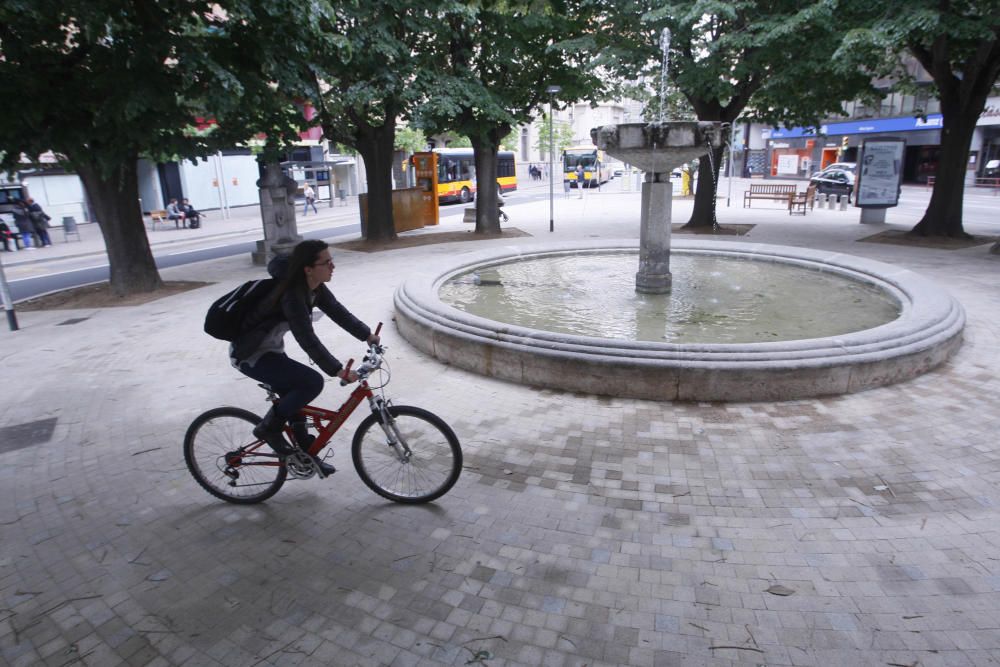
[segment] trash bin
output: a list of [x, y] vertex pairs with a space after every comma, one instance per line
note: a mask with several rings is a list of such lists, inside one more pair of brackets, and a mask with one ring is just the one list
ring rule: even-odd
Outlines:
[[75, 218], [72, 216], [64, 216], [62, 219], [62, 223], [64, 234], [64, 241], [68, 242], [68, 240], [71, 235], [75, 235], [78, 241], [82, 241]]

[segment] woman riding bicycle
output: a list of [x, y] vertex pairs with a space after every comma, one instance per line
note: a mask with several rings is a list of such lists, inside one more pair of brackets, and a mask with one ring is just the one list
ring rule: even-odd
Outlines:
[[[296, 418], [300, 410], [318, 396], [323, 389], [324, 379], [320, 373], [285, 355], [283, 337], [290, 330], [301, 347], [323, 372], [349, 382], [357, 381], [356, 373], [346, 370], [320, 341], [313, 329], [312, 310], [314, 305], [354, 337], [369, 344], [378, 344], [380, 338], [337, 301], [325, 284], [331, 280], [334, 266], [328, 244], [320, 240], [307, 240], [296, 245], [289, 260], [273, 259], [267, 270], [278, 280], [273, 290], [244, 321], [241, 334], [229, 345], [232, 365], [247, 376], [270, 386], [280, 397], [253, 431], [255, 437], [262, 439], [282, 457], [296, 452], [283, 436], [284, 425], [290, 420], [296, 441], [304, 450], [310, 443], [305, 417]], [[333, 467], [313, 458], [325, 476], [334, 472]]]

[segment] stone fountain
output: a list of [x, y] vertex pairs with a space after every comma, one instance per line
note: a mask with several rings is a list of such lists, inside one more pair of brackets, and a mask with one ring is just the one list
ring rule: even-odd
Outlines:
[[[532, 262], [553, 263], [543, 275], [557, 276], [557, 264], [569, 258], [618, 257], [636, 253], [634, 237], [620, 240], [525, 243], [470, 250], [441, 265], [433, 263], [407, 277], [395, 294], [396, 325], [411, 344], [445, 363], [485, 375], [529, 385], [605, 395], [661, 400], [732, 401], [785, 400], [860, 391], [914, 378], [946, 361], [960, 347], [965, 318], [961, 304], [930, 280], [894, 266], [833, 252], [744, 242], [688, 240], [670, 246], [671, 169], [722, 145], [722, 127], [716, 123], [664, 122], [599, 127], [591, 131], [596, 144], [606, 152], [646, 171], [642, 194], [639, 264], [633, 297], [643, 300], [678, 300], [680, 291], [701, 295], [703, 290], [690, 288], [691, 271], [671, 277], [670, 252], [727, 263], [717, 274], [728, 275], [737, 264], [754, 264], [757, 275], [774, 273], [776, 264], [802, 270], [795, 283], [831, 277], [860, 287], [895, 306], [887, 320], [834, 331], [788, 338], [712, 343], [699, 338], [675, 341], [624, 336], [627, 328], [595, 335], [548, 325], [548, 321], [502, 321], [497, 313], [461, 308], [441, 298], [451, 284], [464, 283], [463, 289], [506, 290], [503, 298], [530, 297], [542, 290], [532, 284], [480, 279], [482, 274]], [[578, 314], [577, 302], [565, 303], [572, 292], [597, 292], [602, 282], [591, 271], [556, 294], [557, 303], [537, 303], [516, 312], [548, 312], [558, 306]], [[803, 320], [833, 320], [822, 297], [805, 300]], [[796, 316], [799, 306], [784, 303], [786, 287], [780, 285], [760, 290], [778, 298], [781, 317]], [[711, 299], [692, 308], [711, 322], [727, 316]], [[614, 308], [590, 309], [596, 319]], [[655, 302], [652, 313], [670, 310]], [[629, 289], [625, 273], [620, 290]], [[470, 302], [489, 302], [474, 295]]]
[[591, 137], [597, 147], [623, 162], [639, 168], [646, 173], [641, 192], [640, 245], [639, 269], [636, 275], [636, 291], [644, 293], [667, 293], [671, 289], [670, 254], [672, 193], [670, 173], [674, 169], [723, 145], [723, 124], [710, 122], [660, 122], [611, 125], [591, 129]]

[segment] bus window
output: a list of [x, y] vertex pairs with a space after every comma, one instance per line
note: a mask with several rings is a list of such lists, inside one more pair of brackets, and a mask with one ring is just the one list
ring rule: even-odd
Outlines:
[[[476, 171], [473, 151], [470, 147], [457, 149], [434, 149], [439, 157], [438, 187], [439, 201], [443, 203], [454, 201], [468, 202], [477, 191]], [[497, 187], [499, 192], [510, 192], [517, 189], [515, 160], [513, 152], [503, 151], [497, 155]]]

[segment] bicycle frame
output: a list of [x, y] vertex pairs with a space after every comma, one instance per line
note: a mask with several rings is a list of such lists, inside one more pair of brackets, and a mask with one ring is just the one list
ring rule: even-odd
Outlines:
[[[298, 414], [312, 420], [312, 424], [318, 433], [314, 441], [306, 452], [311, 456], [315, 456], [326, 447], [333, 436], [364, 399], [369, 400], [373, 412], [379, 411], [384, 416], [385, 400], [376, 397], [365, 376], [360, 378], [358, 384], [338, 410], [330, 410], [310, 405], [303, 407]], [[243, 461], [244, 454], [250, 453], [271, 458], [271, 454], [257, 454], [257, 450], [265, 443], [258, 441], [226, 461], [228, 465], [259, 465], [272, 467], [286, 465], [284, 461], [278, 460], [256, 463], [247, 463]], [[268, 398], [274, 405], [279, 399], [278, 395], [266, 385], [261, 384], [268, 392]], [[397, 438], [387, 430], [384, 422], [382, 426], [394, 447], [397, 443]], [[284, 429], [290, 440], [294, 441], [294, 431], [289, 423]], [[351, 358], [344, 368], [349, 371], [353, 362]], [[382, 323], [375, 330], [376, 335], [381, 331]], [[367, 354], [365, 360], [366, 364], [368, 360]]]
[[[342, 405], [336, 411], [308, 405], [298, 412], [311, 420], [318, 433], [315, 440], [306, 452], [311, 455], [316, 455], [325, 448], [327, 444], [347, 419], [364, 399], [371, 401], [374, 397], [373, 392], [366, 380], [361, 380]], [[291, 434], [291, 428], [287, 427], [286, 432]]]
[[[302, 415], [311, 420], [318, 433], [315, 440], [306, 452], [311, 455], [316, 455], [325, 448], [333, 436], [364, 399], [375, 400], [373, 391], [366, 380], [361, 380], [342, 405], [336, 411], [309, 405], [305, 406], [298, 414]], [[240, 454], [227, 461], [228, 465], [275, 467], [285, 465], [283, 461], [273, 459], [278, 455], [264, 454], [256, 451], [266, 444], [262, 441], [257, 441], [243, 450]], [[257, 461], [249, 462], [242, 459], [247, 453], [267, 457], [268, 461]], [[273, 392], [269, 391], [269, 399], [273, 403], [279, 399]], [[285, 431], [288, 436], [295, 437], [291, 427], [286, 425]]]

